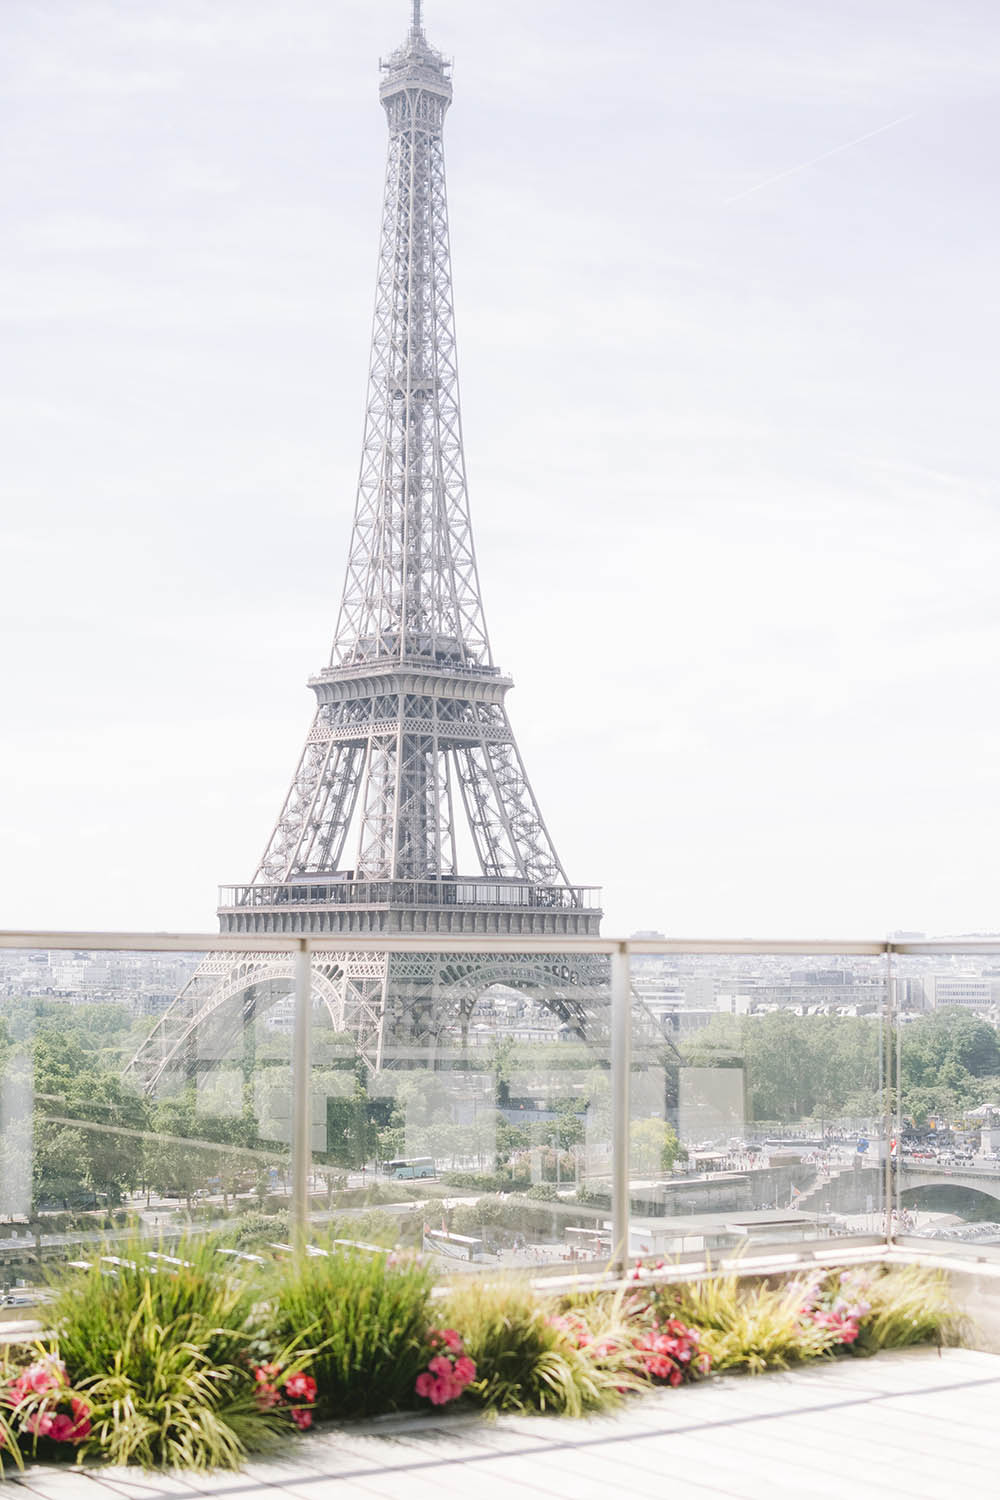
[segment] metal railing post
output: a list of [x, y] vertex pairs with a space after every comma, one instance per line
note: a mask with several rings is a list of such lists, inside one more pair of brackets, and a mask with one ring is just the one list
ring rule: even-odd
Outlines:
[[612, 1108], [611, 1194], [612, 1214], [612, 1269], [622, 1275], [628, 1263], [629, 1197], [629, 1132], [630, 1110], [631, 1018], [630, 968], [628, 951], [623, 943], [611, 956], [611, 1074]]
[[885, 1146], [884, 1179], [884, 1231], [887, 1245], [891, 1247], [893, 1240], [893, 1211], [895, 1195], [892, 1144], [894, 1137], [896, 1141], [895, 1169], [897, 1178], [901, 1168], [902, 1150], [900, 1137], [895, 1134], [896, 1112], [894, 1108], [893, 1073], [895, 1005], [895, 990], [892, 949], [887, 947], [886, 956], [886, 980], [884, 1002], [886, 1021], [884, 1032], [884, 1122], [883, 1126]]
[[295, 991], [293, 1051], [291, 1125], [291, 1166], [292, 1184], [290, 1237], [297, 1253], [304, 1254], [308, 1223], [308, 1186], [311, 1161], [311, 1099], [310, 1076], [311, 982], [311, 956], [307, 939], [302, 939], [295, 957]]
[[[903, 1221], [901, 1196], [902, 1190], [903, 1120], [902, 1048], [903, 1042], [903, 1029], [900, 1011], [898, 981], [895, 970], [891, 970], [890, 981], [892, 988], [892, 1011], [895, 1021], [896, 1036], [895, 1041], [896, 1118], [895, 1125], [897, 1145], [897, 1168], [895, 1176], [895, 1185], [896, 1235], [900, 1233]], [[890, 953], [890, 966], [893, 959]]]

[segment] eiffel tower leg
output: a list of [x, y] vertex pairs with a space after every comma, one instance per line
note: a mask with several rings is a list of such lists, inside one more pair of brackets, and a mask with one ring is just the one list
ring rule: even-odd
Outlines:
[[380, 1071], [383, 1065], [389, 960], [389, 954], [377, 952], [346, 952], [322, 957], [336, 959], [339, 972], [332, 984], [335, 997], [330, 1005], [331, 1019], [335, 1030], [351, 1035], [359, 1054], [371, 1071]]
[[194, 1032], [185, 1038], [183, 1049], [183, 1074], [185, 1089], [196, 1089], [198, 1073], [197, 1036]]
[[248, 1090], [252, 1090], [252, 1083], [256, 1066], [256, 1021], [259, 987], [255, 985], [248, 989], [242, 1012], [242, 1087], [244, 1100]]

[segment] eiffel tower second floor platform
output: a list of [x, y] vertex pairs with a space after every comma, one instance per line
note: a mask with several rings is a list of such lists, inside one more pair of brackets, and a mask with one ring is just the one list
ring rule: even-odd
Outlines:
[[600, 891], [570, 884], [539, 813], [503, 703], [512, 682], [493, 665], [411, 659], [404, 662], [383, 657], [327, 667], [309, 682], [317, 698], [316, 715], [286, 801], [252, 882], [221, 887], [219, 913], [222, 932], [329, 934], [397, 932], [526, 936], [594, 936], [600, 931]]

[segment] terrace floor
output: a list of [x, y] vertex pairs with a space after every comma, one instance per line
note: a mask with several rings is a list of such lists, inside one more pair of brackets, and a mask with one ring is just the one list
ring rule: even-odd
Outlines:
[[801, 1500], [802, 1496], [857, 1500], [870, 1497], [939, 1500], [997, 1494], [1000, 1481], [1000, 1356], [964, 1350], [920, 1349], [752, 1378], [724, 1377], [630, 1402], [620, 1413], [578, 1421], [539, 1417], [481, 1417], [433, 1413], [329, 1429], [289, 1443], [287, 1461], [252, 1462], [241, 1475], [145, 1475], [136, 1470], [34, 1467], [12, 1483], [42, 1500], [141, 1500], [208, 1495], [256, 1500], [493, 1500], [547, 1496], [562, 1500], [616, 1500], [620, 1497], [689, 1497], [693, 1500]]

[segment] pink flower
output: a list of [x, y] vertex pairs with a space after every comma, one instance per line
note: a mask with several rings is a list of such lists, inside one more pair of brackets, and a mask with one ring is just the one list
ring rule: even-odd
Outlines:
[[462, 1340], [458, 1332], [453, 1329], [445, 1329], [442, 1333], [442, 1337], [445, 1345], [450, 1352], [460, 1355], [463, 1351], [463, 1345]]
[[29, 1415], [25, 1420], [24, 1425], [26, 1431], [37, 1436], [48, 1436], [51, 1431], [54, 1419], [53, 1414], [46, 1412], [40, 1412]]
[[74, 1424], [70, 1416], [58, 1413], [52, 1416], [48, 1436], [55, 1442], [67, 1442], [73, 1440]]
[[450, 1377], [453, 1368], [450, 1360], [444, 1355], [437, 1355], [430, 1360], [428, 1368], [435, 1375], [446, 1377]]
[[65, 1383], [65, 1367], [57, 1360], [50, 1366], [39, 1360], [27, 1369], [21, 1378], [26, 1393], [43, 1394]]
[[451, 1381], [442, 1377], [433, 1380], [428, 1394], [432, 1404], [441, 1405], [453, 1398]]
[[291, 1411], [292, 1418], [300, 1430], [306, 1430], [312, 1425], [313, 1419], [312, 1412], [303, 1408], [292, 1408]]
[[86, 1402], [77, 1397], [71, 1397], [71, 1406], [74, 1421], [69, 1436], [69, 1440], [79, 1444], [90, 1434], [91, 1429], [90, 1414], [90, 1409]]
[[415, 1384], [415, 1390], [417, 1395], [423, 1397], [430, 1397], [432, 1388], [434, 1384], [434, 1377], [428, 1372], [423, 1372], [417, 1376]]
[[284, 1392], [287, 1397], [293, 1400], [300, 1400], [311, 1403], [316, 1399], [317, 1387], [315, 1379], [303, 1373], [289, 1377], [284, 1386]]
[[456, 1361], [454, 1369], [455, 1376], [463, 1386], [468, 1385], [476, 1379], [476, 1366], [472, 1359], [464, 1355]]

